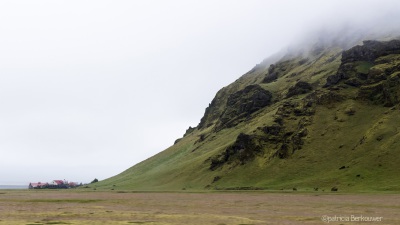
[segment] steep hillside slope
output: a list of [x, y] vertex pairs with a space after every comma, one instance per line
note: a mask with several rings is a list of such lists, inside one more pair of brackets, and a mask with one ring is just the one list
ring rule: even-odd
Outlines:
[[173, 146], [113, 177], [96, 184], [96, 188], [111, 189], [157, 190], [248, 189], [270, 189], [329, 190], [333, 187], [347, 191], [383, 191], [400, 190], [400, 178], [397, 174], [400, 163], [400, 126], [400, 40], [389, 41], [365, 41], [361, 44], [345, 50], [337, 46], [322, 47], [315, 46], [306, 52], [300, 52], [285, 55], [278, 60], [265, 60], [233, 83], [221, 89], [210, 104], [197, 127], [188, 129], [183, 138], [177, 140]]

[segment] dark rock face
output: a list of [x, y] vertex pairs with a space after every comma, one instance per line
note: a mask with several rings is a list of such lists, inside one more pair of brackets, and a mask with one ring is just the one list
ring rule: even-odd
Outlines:
[[221, 176], [215, 176], [213, 179], [212, 183], [214, 183], [220, 180], [221, 178]]
[[263, 83], [270, 83], [276, 80], [277, 80], [278, 76], [277, 72], [271, 72], [273, 73], [268, 73], [265, 77], [263, 81]]
[[348, 62], [343, 63], [343, 59], [342, 58], [342, 63], [339, 68], [336, 74], [334, 75], [329, 76], [325, 85], [323, 86], [325, 87], [329, 87], [337, 84], [342, 80], [346, 80], [352, 77], [355, 79], [362, 76], [360, 73], [357, 73], [356, 65], [353, 63], [346, 63]]
[[382, 70], [383, 69], [374, 68], [370, 70], [367, 76], [368, 83], [370, 84], [378, 82], [384, 80], [386, 80], [388, 75], [391, 75]]
[[[235, 108], [239, 114], [244, 113], [250, 114], [264, 107], [271, 103], [272, 95], [270, 92], [264, 89], [257, 85], [251, 85], [242, 90], [235, 93], [228, 97], [227, 106], [231, 108]], [[233, 106], [240, 106], [238, 107], [231, 107]]]
[[174, 145], [181, 141], [182, 139], [183, 138], [179, 138], [175, 140]]
[[375, 84], [362, 86], [359, 91], [358, 95], [358, 99], [368, 100], [376, 104], [382, 104], [387, 107], [391, 107], [400, 102], [400, 72], [392, 76], [387, 80], [379, 82]]
[[320, 99], [325, 95], [314, 92], [310, 94], [300, 102], [292, 102], [288, 101], [283, 104], [276, 112], [276, 116], [287, 123], [289, 123], [289, 121], [298, 121], [296, 126], [293, 122], [291, 126], [286, 126], [282, 125], [279, 135], [277, 139], [278, 147], [274, 155], [274, 157], [285, 159], [289, 157], [297, 151], [301, 149], [304, 144], [304, 139], [308, 134], [307, 126], [311, 125], [315, 111], [316, 104], [320, 104], [320, 102], [325, 102]]
[[343, 96], [340, 95], [332, 91], [323, 92], [319, 91], [314, 91], [313, 93], [309, 94], [306, 98], [306, 100], [309, 102], [306, 104], [312, 104], [314, 103], [318, 105], [327, 105], [342, 101], [344, 99]]
[[244, 118], [266, 106], [271, 104], [272, 97], [272, 93], [262, 88], [258, 85], [251, 85], [244, 88], [244, 89], [230, 95], [228, 98], [225, 111], [224, 111], [219, 120], [219, 125], [218, 123], [217, 129], [221, 129], [225, 127], [231, 127], [235, 125], [240, 122], [240, 119]]
[[311, 91], [312, 91], [312, 87], [309, 83], [302, 81], [298, 81], [294, 86], [290, 87], [286, 96], [286, 98], [292, 97], [293, 96], [307, 93]]
[[306, 138], [309, 132], [307, 128], [312, 122], [317, 105], [324, 104], [331, 104], [342, 100], [341, 96], [327, 90], [325, 91], [314, 91], [307, 96], [301, 101], [288, 100], [282, 103], [282, 107], [279, 107], [275, 115], [275, 123], [262, 127], [258, 127], [251, 135], [242, 133], [238, 135], [234, 143], [228, 147], [221, 153], [212, 157], [205, 162], [209, 164], [209, 170], [215, 170], [229, 165], [229, 168], [245, 164], [253, 160], [257, 157], [262, 157], [286, 159], [290, 157], [297, 151], [302, 149]]
[[332, 86], [336, 84], [341, 80], [346, 78], [347, 77], [343, 74], [337, 73], [337, 74], [329, 76], [327, 79], [326, 84], [325, 83], [324, 87], [328, 87]]
[[227, 86], [218, 91], [214, 98], [206, 109], [204, 115], [201, 119], [200, 123], [197, 127], [199, 130], [205, 128], [209, 127], [216, 124], [225, 109], [227, 99], [230, 94], [234, 93], [237, 88], [238, 87], [231, 86]]
[[219, 115], [218, 109], [216, 107], [218, 103], [217, 102], [217, 96], [216, 96], [209, 105], [206, 109], [205, 112], [204, 116], [202, 117], [200, 122], [198, 126], [201, 129], [207, 127], [211, 125], [211, 121], [215, 120]]
[[400, 39], [387, 42], [371, 41], [364, 41], [364, 45], [360, 46], [356, 46], [342, 53], [342, 62], [336, 74], [328, 77], [325, 87], [331, 87], [341, 82], [349, 86], [355, 87], [359, 88], [357, 99], [370, 101], [375, 104], [381, 104], [385, 106], [390, 107], [400, 102], [400, 93], [399, 89], [400, 83]]
[[263, 127], [258, 127], [256, 133], [251, 135], [240, 133], [233, 144], [228, 147], [220, 154], [215, 156], [210, 159], [211, 162], [209, 168], [211, 170], [215, 170], [225, 165], [229, 165], [232, 167], [245, 164], [255, 158], [265, 154], [269, 157], [277, 157], [281, 159], [289, 158], [294, 152], [302, 148], [304, 144], [304, 139], [308, 134], [307, 126], [311, 124], [311, 117], [315, 104], [306, 102], [300, 106], [297, 104], [287, 103], [287, 107], [281, 107], [282, 110], [278, 110], [276, 117], [298, 117], [293, 110], [297, 107], [303, 112], [297, 123], [297, 127], [293, 128], [288, 128], [282, 123], [278, 123]]
[[272, 94], [258, 85], [250, 85], [240, 90], [239, 87], [225, 87], [220, 90], [206, 109], [204, 114], [197, 128], [200, 130], [211, 126], [216, 125], [215, 129], [218, 131], [224, 128], [234, 126], [241, 121], [234, 121], [237, 119], [241, 119], [262, 108], [270, 104], [272, 99]]
[[268, 72], [265, 77], [263, 81], [263, 83], [270, 83], [274, 81], [278, 78], [278, 71], [276, 71], [276, 66], [273, 64], [271, 64], [268, 70]]
[[275, 64], [271, 64], [262, 82], [265, 83], [270, 83], [276, 80], [282, 75], [288, 73], [286, 72], [292, 70], [290, 69], [294, 67], [299, 63], [294, 63], [294, 61], [292, 60], [288, 60], [286, 61], [280, 61], [279, 63]]
[[211, 158], [210, 170], [214, 170], [220, 167], [226, 163], [233, 163], [238, 162], [236, 163], [244, 164], [248, 161], [254, 158], [257, 154], [261, 152], [262, 148], [259, 144], [256, 136], [249, 135], [242, 133], [240, 133], [235, 142], [230, 146], [226, 148], [226, 150], [212, 159]]
[[311, 116], [315, 114], [315, 109], [313, 100], [309, 99], [305, 99], [305, 101], [301, 102], [284, 102], [281, 107], [278, 108], [276, 115], [280, 117], [287, 118], [295, 116], [295, 117], [302, 116]]
[[359, 87], [364, 83], [359, 80], [360, 79], [355, 78], [351, 78], [343, 82], [346, 84], [350, 86], [357, 87]]
[[[273, 124], [275, 125], [268, 126], [261, 128], [262, 130], [265, 134], [270, 136], [273, 137], [279, 136], [282, 132], [283, 131], [283, 127], [282, 126], [278, 124]], [[273, 139], [269, 139], [271, 140], [275, 140], [275, 138], [271, 138]]]
[[188, 135], [193, 132], [196, 128], [194, 127], [193, 129], [190, 125], [189, 127], [186, 131], [183, 137], [184, 137]]
[[[328, 77], [326, 83], [323, 87], [330, 87], [337, 84], [342, 80], [345, 80], [355, 76], [358, 78], [364, 77], [360, 74], [365, 74], [369, 71], [362, 71], [364, 66], [355, 64], [357, 62], [374, 63], [378, 57], [385, 56], [391, 54], [400, 54], [400, 40], [393, 40], [388, 42], [370, 41], [364, 41], [362, 46], [356, 46], [342, 53], [342, 62], [337, 73]], [[363, 83], [358, 80], [353, 80], [347, 83], [350, 85], [358, 87]]]
[[365, 61], [372, 62], [380, 56], [391, 54], [400, 54], [400, 40], [394, 40], [386, 42], [382, 42], [369, 40], [368, 41], [364, 41], [362, 46], [356, 46], [348, 50], [343, 52], [342, 57], [342, 62], [346, 62]]

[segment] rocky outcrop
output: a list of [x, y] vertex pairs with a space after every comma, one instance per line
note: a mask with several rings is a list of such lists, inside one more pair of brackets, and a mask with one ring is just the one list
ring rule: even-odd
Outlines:
[[304, 139], [308, 134], [307, 126], [311, 124], [317, 102], [319, 101], [317, 97], [322, 95], [311, 94], [300, 102], [296, 102], [286, 101], [277, 111], [275, 115], [275, 123], [267, 126], [259, 127], [250, 135], [248, 134], [240, 133], [233, 144], [229, 146], [221, 153], [213, 157], [208, 160], [210, 170], [215, 170], [226, 165], [233, 167], [245, 164], [256, 157], [264, 154], [268, 157], [277, 157], [283, 159], [290, 157], [296, 151], [301, 149], [304, 144]]
[[271, 64], [268, 70], [268, 72], [265, 76], [264, 81], [263, 79], [263, 83], [270, 83], [274, 81], [278, 78], [278, 72], [275, 65], [273, 64]]
[[[282, 100], [275, 114], [274, 123], [257, 128], [252, 134], [240, 133], [234, 142], [219, 154], [208, 159], [209, 169], [214, 170], [225, 167], [228, 169], [248, 163], [257, 157], [287, 159], [303, 148], [306, 138], [309, 134], [308, 126], [312, 124], [317, 105], [324, 105], [331, 108], [337, 103], [341, 102], [349, 97], [342, 93], [340, 89], [352, 87], [357, 88], [358, 92], [357, 99], [365, 100], [386, 106], [392, 106], [400, 102], [400, 55], [396, 55], [400, 48], [399, 41], [385, 42], [366, 41], [363, 46], [357, 46], [342, 53], [342, 62], [336, 74], [328, 77], [325, 87], [335, 87], [327, 89], [318, 89], [313, 91], [313, 86], [301, 80], [289, 88], [285, 96], [286, 100]], [[251, 119], [253, 113], [271, 104], [272, 94], [258, 85], [251, 85], [230, 95], [227, 99], [225, 109], [219, 118], [216, 127], [216, 131], [225, 128], [234, 126], [247, 119]], [[266, 75], [262, 82], [269, 83], [277, 79], [290, 68], [289, 61], [285, 61], [270, 66]], [[349, 117], [355, 114], [355, 109], [350, 109], [345, 112]], [[310, 93], [300, 99], [290, 97]]]
[[307, 93], [311, 91], [312, 91], [312, 87], [309, 83], [302, 81], [298, 81], [294, 86], [290, 87], [286, 96], [286, 98], [292, 97], [293, 96]]
[[[281, 128], [279, 134], [277, 138], [278, 142], [277, 148], [275, 154], [272, 156], [284, 159], [290, 157], [294, 152], [301, 149], [304, 143], [304, 139], [308, 134], [307, 126], [311, 124], [314, 113], [315, 113], [316, 101], [310, 97], [309, 97], [300, 102], [285, 102], [278, 110], [276, 114], [277, 121], [286, 121], [281, 123]], [[296, 121], [298, 121], [296, 125]]]
[[373, 102], [375, 104], [380, 104], [389, 107], [399, 103], [400, 95], [399, 91], [400, 79], [400, 40], [393, 40], [388, 42], [370, 41], [364, 41], [364, 45], [360, 46], [356, 46], [342, 53], [342, 62], [336, 74], [328, 77], [325, 87], [331, 87], [342, 81], [345, 84], [350, 86], [359, 88], [357, 99], [365, 100]]
[[174, 145], [178, 143], [183, 139], [181, 138], [179, 138], [174, 141]]
[[268, 71], [265, 75], [264, 79], [263, 79], [262, 83], [270, 83], [276, 80], [280, 77], [284, 75], [298, 64], [295, 59], [293, 59], [289, 60], [281, 61], [275, 64], [271, 64], [268, 69]]
[[205, 110], [204, 116], [202, 117], [198, 126], [199, 129], [202, 129], [210, 126], [213, 125], [213, 122], [218, 119], [218, 118], [221, 114], [221, 112], [218, 106], [221, 104], [221, 99], [223, 95], [223, 89], [221, 89], [216, 95], [209, 105]]
[[366, 40], [368, 41], [363, 41], [363, 45], [354, 47], [348, 50], [343, 52], [342, 57], [342, 62], [349, 62], [364, 61], [373, 62], [378, 57], [390, 54], [400, 54], [400, 40], [394, 40], [386, 42], [375, 41], [371, 40]]
[[217, 130], [228, 127], [232, 127], [242, 121], [240, 120], [249, 116], [253, 113], [271, 104], [272, 98], [272, 94], [258, 85], [250, 85], [243, 89], [234, 93], [229, 96], [226, 105], [226, 109], [220, 117], [217, 126]]
[[386, 80], [373, 84], [360, 87], [357, 99], [367, 100], [372, 102], [376, 104], [381, 104], [386, 107], [391, 107], [400, 102], [400, 72], [391, 76]]
[[[352, 80], [345, 83], [351, 86], [359, 87], [367, 77], [363, 75], [370, 73], [369, 68], [373, 66], [377, 58], [391, 54], [400, 54], [400, 40], [393, 40], [388, 42], [370, 41], [364, 41], [362, 46], [356, 46], [342, 53], [341, 64], [336, 74], [329, 76], [324, 87], [330, 87], [337, 84], [342, 80], [346, 80], [352, 77]], [[383, 79], [381, 77], [377, 79]]]
[[[326, 83], [323, 87], [330, 87], [337, 84], [342, 80], [345, 80], [345, 82], [350, 78], [357, 81], [353, 81], [349, 84], [352, 86], [355, 86], [352, 84], [356, 84], [356, 86], [361, 86], [357, 84], [359, 83], [363, 83], [358, 80], [361, 77], [365, 77], [364, 71], [359, 71], [357, 70], [358, 64], [354, 63], [343, 62], [342, 58], [342, 63], [339, 68], [336, 74], [328, 77]], [[366, 67], [370, 67], [371, 65], [365, 62], [366, 63], [362, 64], [363, 68]]]
[[183, 136], [184, 137], [188, 135], [193, 132], [196, 128], [197, 127], [193, 127], [189, 126], [189, 128], [188, 128]]
[[[200, 130], [210, 127], [215, 126], [219, 121], [222, 115], [226, 110], [228, 102], [228, 98], [232, 95], [248, 87], [261, 82], [258, 78], [257, 79], [258, 74], [253, 74], [254, 71], [250, 71], [238, 79], [233, 83], [223, 88], [218, 91], [214, 98], [206, 109], [204, 115], [201, 120], [197, 127], [199, 131]], [[263, 63], [257, 67], [257, 70], [263, 70], [267, 68], [266, 62], [269, 66], [270, 64], [268, 60], [264, 63]]]
[[308, 95], [305, 99], [306, 100], [308, 105], [314, 104], [314, 103], [318, 105], [327, 105], [342, 101], [344, 98], [344, 97], [337, 93], [333, 91], [326, 91], [316, 90]]
[[253, 135], [249, 135], [242, 133], [240, 133], [235, 142], [231, 146], [227, 147], [225, 151], [215, 157], [211, 159], [211, 163], [209, 169], [214, 170], [222, 166], [227, 163], [230, 164], [234, 163], [239, 164], [244, 164], [248, 161], [251, 160], [258, 154], [262, 151], [262, 147], [259, 143], [259, 138]]
[[278, 142], [280, 141], [280, 137], [284, 131], [284, 126], [283, 128], [282, 124], [274, 124], [270, 126], [267, 126], [260, 128], [263, 132], [263, 133], [267, 135], [267, 139], [272, 142]]

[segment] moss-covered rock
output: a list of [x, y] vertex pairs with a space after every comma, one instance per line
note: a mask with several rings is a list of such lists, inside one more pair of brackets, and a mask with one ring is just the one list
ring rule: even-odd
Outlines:
[[243, 89], [230, 95], [228, 98], [225, 110], [221, 116], [217, 125], [217, 130], [227, 127], [231, 127], [239, 123], [244, 118], [248, 117], [253, 113], [271, 104], [272, 100], [272, 93], [258, 85], [250, 85]]
[[394, 105], [399, 103], [400, 95], [400, 73], [395, 73], [386, 80], [376, 83], [369, 85], [365, 85], [359, 88], [358, 99], [367, 100], [372, 102], [375, 104], [379, 104], [388, 107], [394, 106]]
[[[392, 54], [400, 54], [400, 40], [393, 40], [388, 42], [370, 41], [364, 41], [362, 46], [356, 46], [346, 51], [343, 51], [341, 60], [342, 62], [336, 74], [329, 76], [324, 87], [330, 87], [337, 84], [342, 80], [356, 77], [360, 78], [364, 74], [372, 74], [368, 78], [373, 80], [374, 83], [385, 78], [382, 72], [377, 70], [370, 71], [370, 68], [377, 62], [375, 62], [379, 57], [386, 56]], [[360, 81], [354, 82], [354, 79], [353, 82], [348, 82], [349, 85], [354, 86], [360, 86]]]
[[304, 81], [298, 81], [294, 86], [290, 87], [286, 96], [288, 98], [293, 96], [307, 93], [312, 91], [312, 86], [308, 83]]
[[364, 61], [373, 62], [378, 57], [387, 55], [392, 54], [400, 54], [400, 40], [395, 40], [384, 42], [377, 41], [373, 40], [367, 40], [363, 41], [363, 45], [359, 46], [359, 45], [352, 48], [348, 50], [343, 52], [342, 57], [342, 62], [349, 62]]
[[262, 145], [259, 144], [260, 139], [253, 135], [248, 135], [240, 132], [235, 142], [231, 146], [227, 147], [225, 151], [215, 157], [211, 159], [210, 170], [214, 170], [222, 166], [227, 163], [230, 164], [234, 164], [238, 165], [240, 164], [244, 164], [248, 161], [253, 159], [257, 154], [261, 153], [262, 149]]
[[270, 83], [274, 81], [278, 78], [278, 75], [279, 71], [277, 70], [275, 65], [273, 64], [271, 64], [268, 70], [268, 73], [266, 74], [264, 80], [263, 78], [263, 83]]

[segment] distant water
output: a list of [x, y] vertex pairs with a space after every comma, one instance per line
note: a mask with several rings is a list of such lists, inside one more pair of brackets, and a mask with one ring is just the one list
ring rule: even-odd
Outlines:
[[28, 189], [28, 185], [0, 185], [0, 189]]

